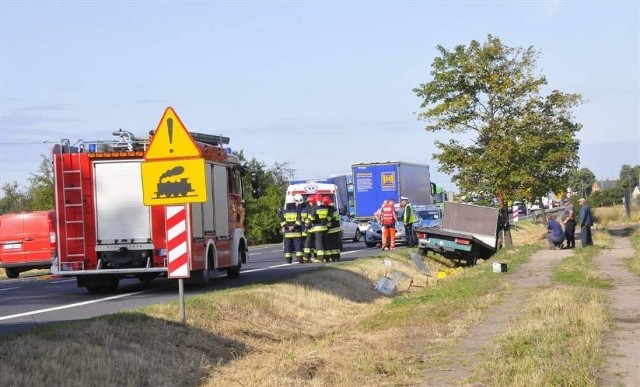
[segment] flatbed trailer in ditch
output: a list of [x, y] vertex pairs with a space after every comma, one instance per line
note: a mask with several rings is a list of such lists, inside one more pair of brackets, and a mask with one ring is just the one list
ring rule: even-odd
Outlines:
[[436, 228], [416, 227], [415, 230], [418, 241], [419, 252], [424, 255], [429, 251], [439, 254], [449, 259], [466, 261], [467, 265], [475, 265], [478, 258], [488, 259], [496, 252], [499, 246], [499, 208], [487, 207], [461, 203], [445, 202], [442, 228]]

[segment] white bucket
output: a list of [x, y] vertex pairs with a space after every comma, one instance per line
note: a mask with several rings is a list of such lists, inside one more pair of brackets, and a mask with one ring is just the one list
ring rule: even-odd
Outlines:
[[503, 272], [507, 272], [507, 265], [506, 263], [494, 262], [493, 265], [493, 272], [498, 273]]

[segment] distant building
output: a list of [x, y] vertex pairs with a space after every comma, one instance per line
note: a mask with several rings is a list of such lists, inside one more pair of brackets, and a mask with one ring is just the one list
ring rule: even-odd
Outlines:
[[640, 186], [636, 186], [632, 192], [632, 197], [635, 198], [639, 196], [640, 196]]
[[615, 187], [618, 182], [618, 180], [606, 180], [602, 181], [595, 181], [592, 186], [592, 193], [597, 191], [601, 191], [607, 189]]

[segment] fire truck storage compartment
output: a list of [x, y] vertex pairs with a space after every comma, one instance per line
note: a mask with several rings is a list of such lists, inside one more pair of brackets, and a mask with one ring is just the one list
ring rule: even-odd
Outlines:
[[213, 164], [212, 166], [213, 174], [213, 184], [214, 210], [215, 230], [217, 237], [226, 237], [230, 235], [229, 226], [229, 214], [228, 191], [228, 178], [226, 166]]
[[94, 165], [95, 187], [97, 251], [101, 262], [100, 269], [112, 269], [128, 267], [146, 267], [152, 258], [153, 246], [151, 242], [150, 208], [143, 204], [143, 198], [140, 160], [127, 161], [119, 160], [117, 161], [96, 161]]

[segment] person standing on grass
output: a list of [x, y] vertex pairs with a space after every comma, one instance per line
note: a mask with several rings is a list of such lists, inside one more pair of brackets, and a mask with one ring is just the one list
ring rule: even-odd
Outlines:
[[403, 222], [405, 229], [405, 234], [407, 242], [407, 247], [413, 247], [417, 244], [413, 230], [413, 223], [417, 221], [415, 213], [409, 200], [409, 198], [405, 197], [401, 197], [400, 205], [403, 209]]
[[576, 224], [574, 210], [574, 206], [566, 196], [563, 200], [563, 205], [565, 206], [562, 217], [562, 222], [564, 226], [566, 242], [567, 242], [566, 248], [575, 248], [575, 230]]
[[561, 246], [565, 239], [565, 234], [560, 223], [556, 219], [555, 215], [549, 215], [547, 218], [547, 231], [546, 238], [549, 244], [550, 249], [554, 250], [558, 247]]
[[592, 235], [591, 230], [591, 226], [593, 226], [593, 216], [589, 207], [584, 198], [579, 198], [580, 210], [580, 214], [581, 236], [581, 241], [582, 247], [591, 246], [593, 245]]
[[395, 250], [395, 234], [396, 232], [395, 225], [397, 221], [394, 204], [396, 202], [392, 199], [389, 199], [387, 203], [382, 207], [381, 212], [381, 226], [383, 227], [382, 232], [382, 250]]

